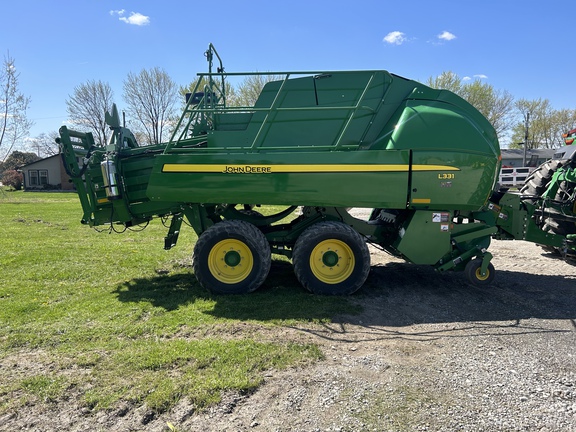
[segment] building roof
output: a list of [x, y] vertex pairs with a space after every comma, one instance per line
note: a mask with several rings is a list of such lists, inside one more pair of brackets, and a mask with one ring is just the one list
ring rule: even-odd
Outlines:
[[[554, 154], [557, 150], [555, 149], [527, 149], [526, 154], [531, 156], [532, 155], [537, 155], [543, 158], [552, 158]], [[524, 149], [501, 149], [501, 153], [503, 158], [507, 158], [511, 159], [518, 158], [522, 158], [524, 155]]]
[[19, 169], [21, 169], [25, 167], [29, 167], [35, 164], [40, 163], [45, 161], [56, 157], [60, 157], [60, 154], [56, 154], [56, 155], [49, 156], [45, 158], [23, 165], [22, 165], [16, 168]]

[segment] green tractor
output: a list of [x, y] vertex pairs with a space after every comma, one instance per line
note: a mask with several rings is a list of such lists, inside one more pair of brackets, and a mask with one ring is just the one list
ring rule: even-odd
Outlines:
[[[494, 128], [473, 106], [449, 91], [437, 90], [382, 70], [361, 71], [275, 72], [279, 79], [266, 83], [253, 106], [233, 106], [226, 96], [226, 78], [252, 74], [226, 73], [219, 55], [211, 44], [206, 52], [209, 72], [198, 74], [198, 87], [188, 96], [185, 109], [167, 144], [141, 146], [129, 130], [121, 125], [116, 107], [106, 117], [113, 134], [107, 146], [95, 146], [92, 134], [61, 128], [59, 141], [64, 164], [76, 188], [84, 211], [82, 222], [91, 226], [129, 227], [144, 224], [157, 217], [170, 220], [164, 248], [174, 247], [184, 219], [199, 235], [194, 250], [193, 269], [200, 284], [215, 294], [234, 294], [254, 291], [264, 282], [270, 269], [272, 253], [291, 258], [298, 281], [312, 293], [334, 295], [353, 293], [363, 285], [371, 269], [368, 243], [413, 263], [430, 265], [439, 271], [464, 270], [471, 284], [490, 284], [495, 275], [488, 249], [492, 238], [523, 239], [545, 245], [564, 255], [574, 252], [575, 199], [574, 192], [575, 155], [550, 168], [545, 180], [532, 189], [523, 189], [520, 194], [494, 190], [501, 165], [500, 149]], [[357, 218], [348, 209], [355, 207], [371, 209], [369, 218]], [[269, 215], [260, 214], [256, 207], [272, 205], [283, 210]]]
[[[525, 203], [538, 206], [532, 217], [540, 229], [546, 232], [554, 233], [572, 240], [571, 245], [576, 235], [576, 221], [573, 217], [576, 213], [576, 146], [572, 146], [576, 132], [576, 128], [563, 135], [566, 145], [556, 151], [552, 159], [544, 163], [531, 173], [520, 190], [521, 196]], [[544, 249], [572, 260], [576, 259], [576, 253], [573, 248], [553, 247], [543, 244]]]

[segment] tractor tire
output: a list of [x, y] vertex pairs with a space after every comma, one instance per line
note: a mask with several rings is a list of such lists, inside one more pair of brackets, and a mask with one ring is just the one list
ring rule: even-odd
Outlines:
[[[560, 220], [548, 219], [544, 227], [547, 231], [564, 236], [572, 234], [576, 234], [576, 224], [575, 222]], [[555, 200], [560, 202], [562, 201], [567, 202], [574, 192], [576, 184], [569, 181], [562, 181], [555, 197]], [[567, 251], [555, 250], [555, 253], [563, 258], [576, 262], [576, 252], [569, 249]], [[569, 207], [574, 208], [571, 203]], [[571, 209], [568, 210], [570, 213]]]
[[271, 253], [269, 244], [264, 235], [258, 228], [248, 222], [236, 220], [225, 220], [214, 225], [201, 234], [194, 248], [193, 263], [193, 269], [196, 277], [201, 286], [214, 294], [244, 294], [254, 291], [260, 287], [268, 275], [271, 265]]
[[[568, 221], [554, 220], [549, 220], [548, 224], [554, 227], [550, 230], [556, 234], [565, 235], [572, 234], [576, 234], [576, 223]], [[576, 184], [565, 180], [560, 183], [560, 186], [555, 197], [555, 201], [562, 202], [569, 202], [569, 200], [574, 193], [575, 188]], [[568, 213], [569, 211], [572, 209], [568, 209]], [[572, 207], [572, 204], [569, 205]]]
[[481, 273], [481, 268], [483, 260], [482, 258], [475, 258], [467, 263], [464, 270], [467, 278], [472, 285], [479, 287], [487, 286], [491, 284], [495, 277], [495, 269], [491, 262], [489, 263], [484, 277]]
[[296, 276], [299, 282], [308, 290], [315, 294], [326, 295], [349, 295], [361, 288], [368, 276], [370, 269], [370, 256], [368, 248], [365, 242], [358, 232], [344, 223], [328, 221], [315, 224], [308, 228], [298, 237], [293, 250], [293, 263]]
[[[554, 174], [559, 168], [572, 162], [568, 159], [551, 160], [544, 163], [531, 173], [520, 190], [521, 194], [526, 201], [535, 204], [538, 199], [548, 188], [550, 182]], [[568, 221], [564, 221], [547, 218], [542, 228], [543, 231], [563, 236], [576, 233], [576, 224]], [[563, 201], [567, 200], [574, 190], [575, 184], [563, 180], [554, 199], [556, 201]], [[563, 257], [562, 251], [551, 246], [540, 245], [544, 250], [554, 256]]]
[[525, 199], [527, 201], [534, 204], [540, 196], [545, 192], [556, 170], [568, 162], [565, 160], [551, 160], [546, 162], [545, 162], [533, 171], [525, 181], [524, 185], [520, 188], [520, 193]]

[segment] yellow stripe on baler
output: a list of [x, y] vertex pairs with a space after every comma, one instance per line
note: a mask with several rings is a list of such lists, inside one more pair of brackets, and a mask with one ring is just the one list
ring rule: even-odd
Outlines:
[[[405, 172], [409, 171], [409, 165], [405, 164], [322, 164], [320, 165], [300, 164], [265, 165], [259, 164], [252, 165], [248, 164], [241, 165], [211, 164], [164, 164], [162, 172], [169, 173], [224, 173], [231, 174], [235, 173], [254, 174], [287, 173], [315, 173], [338, 172]], [[456, 167], [440, 165], [413, 165], [411, 170], [420, 172], [427, 171], [459, 171], [460, 169]]]

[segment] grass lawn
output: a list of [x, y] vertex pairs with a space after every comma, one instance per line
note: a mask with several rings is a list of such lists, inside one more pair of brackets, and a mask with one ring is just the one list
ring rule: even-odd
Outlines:
[[[81, 210], [76, 194], [67, 193], [11, 192], [0, 190], [0, 393], [0, 414], [26, 404], [48, 403], [72, 398], [90, 409], [112, 408], [120, 403], [145, 404], [151, 409], [163, 412], [185, 397], [200, 409], [218, 401], [223, 390], [253, 391], [260, 384], [266, 371], [308, 364], [321, 358], [321, 351], [312, 344], [286, 341], [281, 335], [283, 326], [312, 322], [327, 322], [338, 313], [354, 313], [355, 307], [349, 299], [311, 296], [298, 285], [289, 262], [279, 257], [273, 259], [271, 274], [263, 287], [255, 293], [242, 296], [213, 296], [199, 286], [191, 271], [191, 254], [196, 236], [191, 228], [183, 229], [177, 248], [163, 251], [163, 238], [168, 230], [157, 219], [142, 232], [127, 231], [123, 234], [99, 232], [80, 224]], [[255, 331], [237, 332], [238, 326], [249, 326]]]

